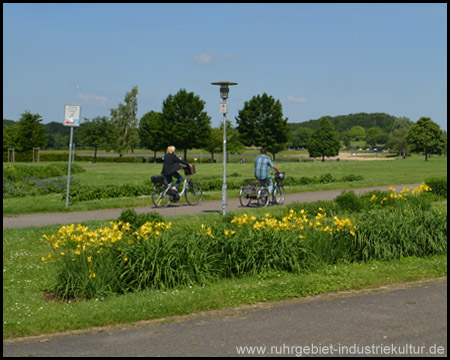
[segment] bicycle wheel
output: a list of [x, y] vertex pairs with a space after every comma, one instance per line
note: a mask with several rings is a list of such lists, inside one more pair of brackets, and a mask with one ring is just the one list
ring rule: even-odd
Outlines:
[[194, 206], [199, 204], [202, 200], [202, 196], [203, 194], [201, 186], [197, 183], [191, 181], [190, 180], [188, 189], [186, 190], [185, 197], [188, 204]]
[[283, 185], [280, 185], [276, 187], [274, 191], [274, 196], [275, 202], [277, 205], [281, 205], [284, 203], [285, 199], [285, 190]]
[[268, 206], [270, 200], [270, 196], [268, 191], [266, 188], [262, 188], [259, 192], [257, 199], [258, 199], [258, 203], [260, 207], [264, 207]]
[[251, 201], [251, 195], [245, 193], [244, 189], [241, 189], [239, 193], [239, 200], [242, 207], [247, 207], [250, 205]]
[[154, 189], [152, 192], [152, 200], [155, 206], [158, 207], [166, 207], [171, 203], [169, 195], [166, 190], [166, 186], [162, 185], [163, 184], [158, 184]]

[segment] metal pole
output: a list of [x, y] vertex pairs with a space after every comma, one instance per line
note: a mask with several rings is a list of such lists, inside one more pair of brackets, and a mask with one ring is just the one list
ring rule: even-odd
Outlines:
[[70, 181], [71, 169], [72, 147], [73, 131], [73, 127], [70, 127], [70, 135], [69, 154], [69, 162], [68, 173], [67, 184], [66, 203], [66, 208], [68, 207], [69, 203], [69, 199]]
[[[227, 215], [226, 214], [227, 200], [227, 193], [226, 172], [226, 160], [227, 155], [226, 150], [226, 113], [224, 113], [223, 116], [223, 176], [222, 197], [222, 204], [223, 216]], [[224, 103], [226, 103], [226, 99], [224, 99]]]

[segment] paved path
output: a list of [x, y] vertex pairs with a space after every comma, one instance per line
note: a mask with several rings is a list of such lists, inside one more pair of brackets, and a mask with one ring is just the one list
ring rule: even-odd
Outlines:
[[210, 312], [138, 324], [133, 328], [122, 330], [118, 328], [101, 328], [74, 335], [73, 333], [3, 341], [3, 356], [50, 357], [123, 357], [176, 357], [187, 357], [250, 356], [296, 356], [447, 356], [447, 282], [446, 278], [418, 283], [392, 285], [374, 290], [344, 292], [297, 299], [274, 303], [268, 303]]
[[[111, 209], [77, 212], [42, 213], [32, 214], [3, 216], [3, 229], [14, 228], [21, 228], [34, 226], [38, 227], [57, 224], [67, 224], [78, 223], [90, 220], [116, 220], [120, 215], [123, 209]], [[222, 213], [222, 200], [217, 200], [213, 201], [204, 201], [198, 206], [190, 206], [184, 203], [171, 205], [163, 209], [156, 208], [153, 206], [135, 207], [137, 213], [157, 212], [164, 216], [169, 216], [213, 212]], [[327, 191], [322, 191], [291, 194], [286, 195], [285, 205], [295, 202], [312, 202], [320, 200], [331, 200], [342, 193], [343, 190], [331, 190]], [[389, 186], [378, 186], [368, 188], [350, 189], [356, 194], [360, 194], [372, 190], [388, 190]], [[242, 209], [238, 199], [228, 199], [227, 204], [227, 211]], [[421, 184], [404, 184], [400, 185], [393, 185], [397, 192], [402, 190], [404, 186], [407, 187], [417, 187]]]

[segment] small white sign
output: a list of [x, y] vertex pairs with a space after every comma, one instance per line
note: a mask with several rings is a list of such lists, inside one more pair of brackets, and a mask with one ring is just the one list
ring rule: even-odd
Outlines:
[[81, 105], [67, 104], [69, 105], [65, 105], [64, 110], [64, 120], [63, 125], [68, 126], [72, 126], [76, 127], [80, 126], [81, 112]]
[[221, 103], [220, 106], [220, 113], [225, 114], [228, 112], [227, 109], [227, 104], [225, 103]]

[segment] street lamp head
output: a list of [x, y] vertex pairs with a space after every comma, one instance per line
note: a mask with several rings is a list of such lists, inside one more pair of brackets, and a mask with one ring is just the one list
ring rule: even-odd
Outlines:
[[237, 83], [233, 82], [213, 82], [212, 85], [220, 85], [220, 94], [222, 98], [224, 100], [228, 98], [229, 88], [228, 86], [235, 85], [237, 85]]

